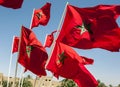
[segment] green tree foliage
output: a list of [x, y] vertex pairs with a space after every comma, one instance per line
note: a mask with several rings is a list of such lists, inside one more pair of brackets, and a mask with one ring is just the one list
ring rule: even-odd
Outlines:
[[109, 87], [113, 87], [110, 83]]
[[104, 83], [99, 80], [97, 80], [98, 82], [98, 87], [107, 87]]
[[7, 87], [7, 81], [3, 81], [2, 83], [3, 87]]
[[67, 79], [63, 79], [61, 82], [61, 86], [58, 87], [78, 87], [73, 80]]
[[120, 87], [120, 84], [118, 84], [118, 87]]
[[28, 80], [30, 79], [25, 78], [23, 81], [22, 87], [33, 87], [32, 83]]
[[[21, 87], [33, 87], [32, 83], [28, 80], [33, 78], [29, 75], [28, 76], [24, 78], [23, 83], [23, 84], [21, 83], [19, 84], [23, 86]], [[5, 80], [3, 80], [2, 83], [3, 87], [7, 87], [7, 81]], [[8, 87], [12, 87], [13, 83], [14, 82], [9, 82], [9, 86]], [[19, 83], [20, 82], [16, 82], [15, 85], [15, 87], [18, 87]]]
[[28, 79], [32, 79], [33, 78], [29, 75], [28, 74], [26, 78]]

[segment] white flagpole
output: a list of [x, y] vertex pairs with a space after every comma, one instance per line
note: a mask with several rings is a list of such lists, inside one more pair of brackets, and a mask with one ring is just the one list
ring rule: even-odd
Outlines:
[[[33, 87], [37, 86], [36, 85], [36, 81], [38, 76], [36, 74], [35, 83], [34, 81], [34, 86]], [[47, 33], [46, 35], [43, 47], [45, 47], [46, 40], [47, 38]]]
[[35, 9], [34, 7], [33, 11], [30, 24], [30, 28], [31, 30], [33, 18]]
[[45, 40], [43, 46], [44, 47], [45, 47], [46, 41], [48, 34], [46, 34]]
[[16, 63], [15, 72], [14, 80], [13, 83], [13, 87], [15, 87], [16, 78], [17, 74], [18, 65], [18, 61], [20, 49], [21, 38], [22, 28], [20, 30], [20, 37], [18, 47], [18, 55]]
[[19, 78], [19, 82], [18, 87], [20, 87], [21, 84], [20, 83], [22, 79], [23, 74], [24, 74], [23, 68], [21, 68], [21, 72], [20, 76], [22, 76]]
[[9, 86], [9, 80], [11, 68], [12, 60], [12, 53], [14, 41], [15, 36], [13, 36], [12, 45], [10, 56], [10, 60], [9, 67], [8, 76], [7, 87]]
[[34, 82], [34, 86], [33, 87], [37, 86], [36, 85], [37, 77], [38, 77], [37, 74]]
[[[33, 87], [35, 87], [36, 85], [37, 78], [38, 76], [36, 75], [35, 81], [34, 81], [34, 84]], [[44, 45], [43, 46], [45, 46], [45, 43], [46, 41], [44, 41]], [[46, 38], [45, 38], [46, 39]], [[41, 55], [42, 55], [42, 54]], [[42, 56], [41, 56], [42, 57]]]
[[[50, 60], [50, 58], [52, 54], [53, 50], [55, 46], [55, 42], [58, 37], [59, 32], [57, 32], [56, 35], [56, 37], [53, 41], [53, 43], [51, 49], [50, 54], [48, 58], [47, 62], [45, 66], [45, 68]], [[67, 2], [64, 10], [59, 24], [57, 30], [57, 31], [61, 31], [60, 30], [62, 23], [63, 20], [65, 16], [68, 3], [69, 2]]]
[[41, 87], [42, 81], [40, 77], [38, 84], [38, 87]]
[[21, 82], [21, 86], [19, 87], [22, 87], [24, 79], [24, 72], [22, 75]]
[[42, 87], [42, 83], [44, 82], [44, 78], [43, 80], [42, 77], [40, 77], [38, 85], [38, 87]]

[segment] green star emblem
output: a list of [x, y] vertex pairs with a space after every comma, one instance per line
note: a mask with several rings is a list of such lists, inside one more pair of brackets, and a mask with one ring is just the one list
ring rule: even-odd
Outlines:
[[43, 13], [42, 12], [38, 12], [36, 15], [39, 20], [42, 18]]
[[59, 65], [60, 63], [64, 64], [64, 60], [68, 57], [66, 55], [65, 57], [65, 52], [62, 52], [62, 53], [58, 55], [59, 59], [57, 62]]
[[26, 52], [29, 58], [30, 58], [30, 55], [33, 48], [32, 46], [26, 46]]
[[74, 26], [82, 31], [80, 33], [82, 36], [83, 33], [87, 31], [84, 25], [84, 24], [80, 25]]

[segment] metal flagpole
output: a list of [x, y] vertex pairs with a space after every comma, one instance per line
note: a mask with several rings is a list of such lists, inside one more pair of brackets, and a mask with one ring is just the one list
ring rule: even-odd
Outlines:
[[58, 37], [59, 32], [62, 24], [62, 22], [65, 16], [68, 3], [68, 1], [65, 6], [65, 8], [62, 15], [60, 22], [57, 29], [56, 36], [56, 37], [53, 41], [53, 43], [51, 47], [50, 55], [49, 56], [45, 67], [46, 67], [49, 61], [53, 51], [55, 44], [55, 42]]
[[[46, 67], [50, 60], [50, 58], [52, 55], [52, 53], [54, 49], [56, 43], [54, 42], [57, 40], [59, 32], [61, 28], [63, 22], [62, 22], [65, 16], [68, 3], [69, 2], [67, 2], [64, 9], [60, 22], [57, 29], [56, 36], [56, 37], [53, 41], [52, 47], [51, 48], [50, 55], [49, 56], [45, 67]], [[50, 87], [51, 87], [52, 81], [50, 83]], [[53, 76], [52, 74], [51, 78], [52, 76], [51, 81], [53, 77]]]
[[22, 28], [21, 26], [20, 33], [20, 37], [18, 47], [18, 55], [16, 63], [15, 72], [14, 80], [13, 83], [13, 87], [15, 87], [16, 78], [17, 74], [18, 65], [18, 61], [20, 49], [21, 38]]
[[34, 7], [33, 11], [30, 24], [30, 28], [31, 30], [33, 18], [35, 9]]
[[20, 87], [21, 84], [20, 84], [22, 80], [22, 77], [24, 73], [23, 68], [21, 68], [21, 75], [20, 73], [21, 78], [20, 76], [18, 87]]
[[10, 56], [10, 60], [9, 67], [8, 76], [7, 87], [9, 87], [9, 80], [11, 68], [12, 60], [12, 53], [14, 41], [15, 36], [13, 36], [12, 45]]
[[44, 47], [45, 47], [47, 36], [49, 34], [46, 34], [45, 40], [43, 46]]
[[24, 74], [23, 72], [21, 82], [21, 86], [19, 87], [22, 87], [24, 79]]
[[41, 87], [41, 85], [43, 81], [42, 81], [40, 77], [38, 84], [38, 87]]
[[34, 86], [33, 87], [37, 86], [36, 85], [37, 77], [37, 74], [34, 82]]

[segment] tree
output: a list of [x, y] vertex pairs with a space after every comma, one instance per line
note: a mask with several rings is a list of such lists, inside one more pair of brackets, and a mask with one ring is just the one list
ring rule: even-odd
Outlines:
[[19, 83], [17, 80], [15, 83], [15, 87], [18, 87]]
[[32, 83], [30, 82], [28, 78], [25, 78], [23, 81], [22, 87], [33, 87]]
[[[7, 82], [6, 80], [2, 82], [3, 87], [7, 87]], [[10, 82], [9, 81], [9, 86], [8, 87], [12, 87], [12, 83]]]
[[26, 78], [28, 79], [30, 79], [33, 78], [29, 75], [28, 74]]
[[77, 87], [77, 86], [73, 80], [68, 79], [64, 79], [60, 82], [62, 83], [61, 86], [58, 87]]
[[3, 81], [2, 83], [3, 87], [7, 87], [7, 81]]
[[118, 87], [120, 87], [120, 84], [118, 84]]
[[113, 87], [110, 83], [109, 87]]
[[104, 83], [99, 80], [97, 80], [98, 82], [98, 87], [107, 87]]

